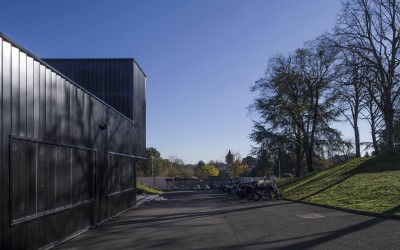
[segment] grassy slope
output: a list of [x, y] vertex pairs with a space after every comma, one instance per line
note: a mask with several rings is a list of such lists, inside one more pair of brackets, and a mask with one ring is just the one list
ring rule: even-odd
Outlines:
[[278, 186], [284, 197], [293, 200], [299, 200], [338, 207], [379, 213], [400, 215], [400, 154], [397, 154], [388, 156], [353, 159], [343, 164], [321, 171], [316, 172], [300, 178], [292, 179], [278, 182]]
[[140, 183], [137, 183], [136, 186], [137, 190], [142, 193], [149, 194], [162, 194], [163, 192], [159, 190], [146, 186]]

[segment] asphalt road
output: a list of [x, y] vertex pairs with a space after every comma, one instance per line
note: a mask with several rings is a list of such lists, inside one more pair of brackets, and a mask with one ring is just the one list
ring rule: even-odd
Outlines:
[[190, 249], [306, 249], [400, 249], [400, 221], [396, 220], [365, 216], [282, 200], [261, 200], [257, 202], [242, 200], [235, 196], [216, 191], [182, 191], [163, 194], [162, 198], [143, 203], [140, 207], [133, 209], [106, 223], [81, 235], [74, 239], [61, 245], [56, 249]]

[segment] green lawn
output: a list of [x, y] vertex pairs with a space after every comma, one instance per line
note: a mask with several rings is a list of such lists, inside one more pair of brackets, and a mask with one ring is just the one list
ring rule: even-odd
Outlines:
[[140, 183], [138, 183], [137, 182], [136, 187], [138, 191], [138, 193], [153, 194], [162, 194], [163, 192], [163, 191], [149, 187], [150, 186], [146, 186]]
[[303, 177], [292, 179], [279, 181], [278, 186], [284, 198], [294, 200], [305, 201], [332, 206], [385, 214], [400, 215], [400, 154], [393, 154], [395, 155], [354, 159], [350, 160], [345, 163], [328, 169], [312, 173]]

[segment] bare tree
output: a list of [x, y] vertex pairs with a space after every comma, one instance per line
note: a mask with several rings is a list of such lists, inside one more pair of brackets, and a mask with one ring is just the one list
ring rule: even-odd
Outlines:
[[339, 17], [335, 33], [340, 39], [340, 43], [342, 47], [352, 52], [365, 61], [369, 71], [374, 73], [373, 79], [367, 76], [366, 80], [370, 83], [366, 86], [372, 99], [382, 112], [385, 125], [386, 137], [386, 145], [389, 152], [393, 152], [394, 148], [394, 118], [395, 110], [394, 105], [398, 99], [400, 94], [399, 63], [400, 35], [400, 8], [398, 0], [349, 0], [343, 4], [343, 10]]
[[367, 93], [366, 92], [365, 84], [363, 82], [365, 79], [364, 75], [366, 75], [365, 68], [362, 64], [362, 60], [355, 55], [350, 53], [342, 49], [339, 61], [342, 66], [342, 72], [337, 82], [335, 90], [338, 100], [338, 107], [345, 118], [352, 126], [354, 133], [354, 141], [356, 153], [356, 157], [361, 157], [361, 150], [360, 133], [358, 125], [360, 112], [363, 108], [363, 101]]
[[331, 41], [324, 36], [322, 36], [311, 42], [307, 43], [304, 49], [297, 50], [296, 54], [297, 66], [307, 91], [303, 94], [306, 96], [305, 105], [305, 114], [297, 120], [299, 128], [301, 129], [303, 137], [303, 144], [308, 171], [312, 173], [314, 166], [313, 160], [316, 146], [321, 147], [325, 144], [334, 141], [341, 141], [340, 133], [330, 127], [330, 123], [337, 120], [338, 111], [335, 107], [336, 97], [329, 92], [333, 83], [338, 77], [340, 67], [337, 63], [338, 47], [332, 46]]
[[367, 147], [367, 149], [371, 147], [374, 149], [373, 155], [379, 155], [380, 153], [380, 149], [378, 143], [378, 137], [379, 133], [382, 128], [382, 113], [380, 109], [378, 107], [375, 102], [371, 97], [371, 95], [366, 95], [363, 106], [365, 107], [361, 113], [361, 115], [362, 119], [366, 120], [369, 124], [371, 129], [371, 133], [372, 145], [365, 143]]

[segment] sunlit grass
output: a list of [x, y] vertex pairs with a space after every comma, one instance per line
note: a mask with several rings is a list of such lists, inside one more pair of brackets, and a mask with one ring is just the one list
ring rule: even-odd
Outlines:
[[343, 164], [324, 170], [316, 172], [300, 178], [291, 179], [278, 182], [278, 185], [284, 197], [289, 199], [310, 202], [344, 208], [380, 213], [400, 215], [400, 154], [385, 156], [353, 159]]
[[140, 183], [138, 183], [137, 182], [136, 187], [138, 191], [138, 193], [153, 194], [162, 194], [163, 192], [163, 191], [149, 187], [144, 185]]

